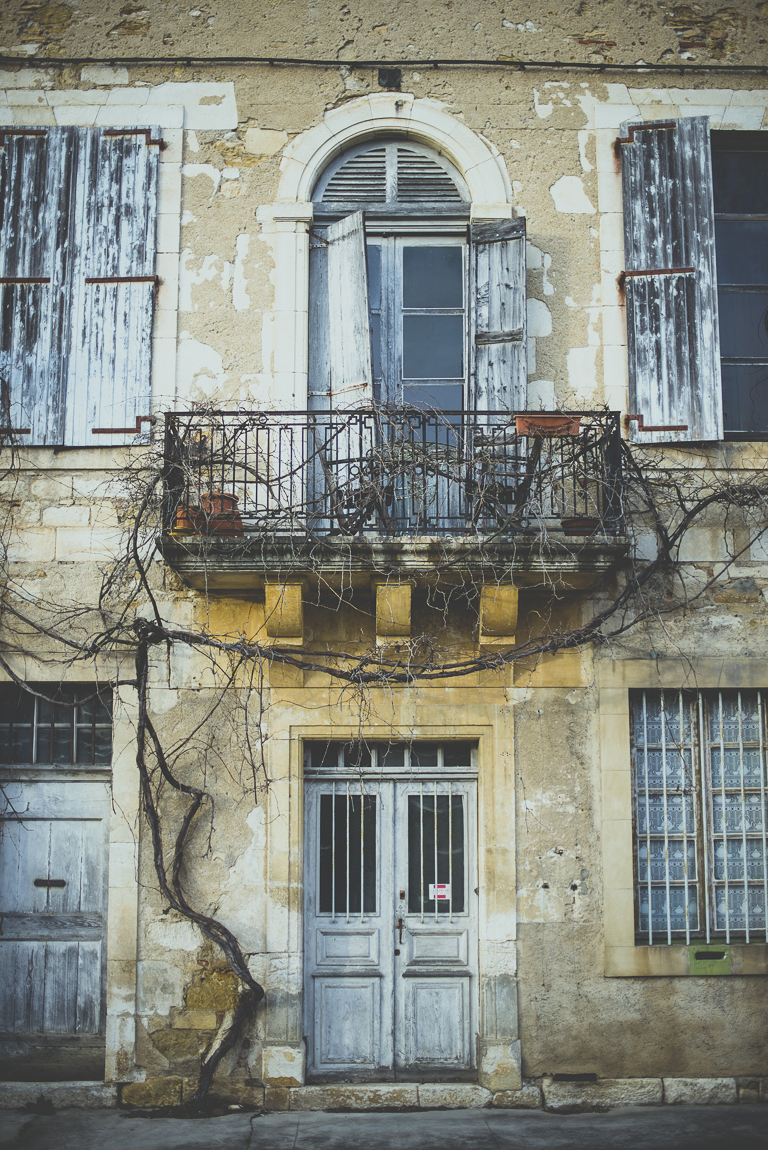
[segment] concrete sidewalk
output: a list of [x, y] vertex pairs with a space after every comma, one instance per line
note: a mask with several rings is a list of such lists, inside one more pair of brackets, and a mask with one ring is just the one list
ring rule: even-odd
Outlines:
[[5, 1150], [214, 1150], [444, 1150], [628, 1150], [765, 1150], [768, 1145], [768, 1106], [717, 1107], [671, 1107], [616, 1110], [605, 1114], [554, 1115], [542, 1112], [463, 1110], [405, 1113], [338, 1114], [322, 1112], [277, 1112], [261, 1116], [243, 1113], [198, 1120], [139, 1117], [135, 1112], [63, 1110], [47, 1117], [17, 1111], [0, 1113], [0, 1145]]

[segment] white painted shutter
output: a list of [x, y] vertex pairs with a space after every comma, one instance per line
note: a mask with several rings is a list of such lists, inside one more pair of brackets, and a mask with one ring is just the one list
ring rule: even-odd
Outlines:
[[504, 411], [525, 410], [527, 395], [525, 218], [471, 224], [471, 243], [473, 282], [474, 405], [478, 410]]
[[715, 257], [713, 187], [708, 117], [689, 117], [674, 121], [622, 125], [620, 146], [622, 163], [631, 436], [636, 443], [722, 440], [723, 431]]
[[0, 378], [3, 396], [0, 424], [10, 427], [19, 441], [26, 444], [60, 444], [63, 440], [62, 348], [66, 345], [68, 312], [71, 292], [72, 180], [78, 128], [0, 129]]
[[149, 129], [135, 130], [89, 130], [81, 135], [77, 183], [77, 223], [72, 308], [73, 321], [66, 385], [65, 442], [69, 445], [101, 446], [126, 444], [135, 441], [140, 426], [137, 420], [150, 415], [152, 318], [156, 281], [154, 273], [156, 239], [159, 148]]
[[357, 212], [330, 225], [327, 232], [328, 253], [329, 348], [331, 409], [372, 404], [372, 376], [366, 258], [363, 212]]

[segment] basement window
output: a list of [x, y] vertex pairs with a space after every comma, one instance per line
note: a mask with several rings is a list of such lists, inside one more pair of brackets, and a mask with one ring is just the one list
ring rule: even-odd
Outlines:
[[760, 691], [637, 691], [632, 698], [634, 856], [636, 941], [645, 944], [671, 944], [679, 940], [768, 941], [768, 894], [766, 794], [766, 695]]
[[22, 765], [99, 767], [109, 765], [112, 757], [112, 692], [110, 688], [90, 683], [61, 686], [57, 684], [41, 683], [29, 684], [37, 696], [14, 684], [0, 684], [0, 765], [5, 767]]

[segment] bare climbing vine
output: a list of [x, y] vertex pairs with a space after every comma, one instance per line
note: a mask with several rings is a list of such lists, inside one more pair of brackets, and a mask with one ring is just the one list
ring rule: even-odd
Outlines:
[[[206, 1098], [222, 1058], [241, 1041], [254, 1008], [266, 996], [235, 933], [193, 897], [197, 828], [209, 819], [208, 846], [215, 818], [216, 781], [209, 768], [219, 717], [239, 708], [240, 721], [230, 725], [238, 744], [225, 758], [242, 791], [258, 803], [268, 785], [269, 672], [278, 665], [319, 675], [355, 701], [362, 733], [376, 689], [451, 682], [573, 649], [620, 646], [634, 630], [660, 626], [708, 601], [768, 531], [768, 467], [759, 455], [731, 445], [631, 445], [616, 434], [609, 444], [606, 419], [583, 419], [584, 432], [560, 439], [532, 433], [522, 449], [513, 422], [500, 415], [473, 432], [471, 473], [455, 422], [435, 419], [428, 437], [414, 437], [402, 412], [335, 415], [331, 436], [328, 417], [308, 421], [280, 467], [267, 445], [265, 417], [242, 412], [227, 423], [202, 409], [162, 438], [132, 450], [130, 464], [104, 486], [123, 523], [122, 546], [92, 581], [59, 585], [48, 597], [31, 593], [24, 575], [23, 475], [38, 468], [33, 455], [0, 431], [0, 668], [21, 687], [34, 692], [16, 669], [30, 656], [69, 668], [85, 664], [113, 666], [113, 684], [136, 691], [135, 743], [142, 812], [150, 835], [154, 872], [165, 906], [194, 924], [223, 955], [241, 986], [237, 1006], [202, 1057], [195, 1104]], [[209, 619], [181, 626], [167, 607], [182, 586], [158, 559], [158, 547], [212, 575], [224, 555], [268, 571], [269, 553], [280, 555], [280, 570], [312, 575], [337, 610], [352, 605], [370, 634], [370, 609], [355, 602], [350, 573], [356, 561], [393, 582], [410, 572], [392, 547], [372, 548], [371, 533], [386, 544], [397, 539], [408, 514], [410, 537], [427, 530], [430, 510], [459, 494], [465, 530], [440, 533], [438, 517], [431, 524], [427, 604], [445, 620], [457, 606], [476, 606], [479, 582], [514, 577], [517, 563], [535, 563], [540, 575], [536, 604], [516, 645], [463, 653], [429, 632], [384, 645], [307, 642], [301, 646], [247, 633], [221, 634]], [[182, 655], [207, 662], [213, 687], [207, 702], [172, 739], [152, 709], [153, 668]], [[565, 593], [555, 573], [565, 559], [576, 569], [597, 544], [613, 548], [614, 564], [596, 591], [581, 594], [592, 612], [573, 627], [556, 622]], [[569, 537], [561, 529], [563, 501], [575, 490], [592, 502], [598, 533]], [[705, 526], [722, 540], [720, 560], [703, 567], [680, 562], [692, 531]], [[205, 494], [215, 482], [228, 485], [240, 504], [212, 511]], [[607, 450], [614, 450], [610, 491], [602, 487]], [[0, 428], [10, 426], [6, 390], [1, 392]], [[204, 590], [199, 601], [210, 606], [216, 594]], [[413, 516], [415, 491], [422, 509]]]

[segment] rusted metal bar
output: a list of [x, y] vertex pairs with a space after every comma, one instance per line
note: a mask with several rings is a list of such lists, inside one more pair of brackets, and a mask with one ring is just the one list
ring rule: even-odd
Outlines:
[[630, 125], [628, 128], [628, 137], [617, 137], [615, 145], [634, 144], [634, 134], [639, 131], [662, 130], [672, 129], [677, 127], [676, 121], [667, 121], [665, 122], [649, 122], [644, 124]]
[[22, 428], [0, 427], [0, 435], [12, 434], [25, 435], [31, 434], [31, 428]]
[[121, 129], [108, 129], [103, 134], [108, 137], [131, 136], [140, 135], [144, 136], [148, 145], [158, 146], [161, 150], [165, 150], [168, 146], [166, 142], [160, 138], [152, 138], [149, 128], [139, 129]]
[[152, 282], [155, 286], [159, 285], [160, 279], [159, 275], [146, 275], [142, 276], [122, 276], [100, 277], [86, 277], [85, 284], [103, 284], [145, 282]]
[[697, 270], [692, 266], [686, 266], [684, 267], [677, 267], [655, 268], [639, 270], [626, 270], [621, 273], [620, 279], [643, 277], [647, 276], [658, 275], [693, 274]]
[[146, 415], [137, 417], [135, 427], [92, 428], [92, 434], [136, 434], [141, 432], [141, 423], [146, 422], [154, 423], [155, 417]]
[[20, 127], [18, 128], [4, 128], [0, 129], [0, 146], [4, 145], [6, 136], [22, 136], [47, 137], [47, 131], [43, 129], [37, 129]]
[[638, 421], [638, 431], [649, 432], [682, 431], [688, 430], [688, 424], [670, 425], [644, 425], [644, 418], [642, 414], [630, 414], [626, 417], [628, 421]]
[[5, 285], [24, 285], [49, 284], [51, 281], [50, 277], [0, 277], [0, 284]]

